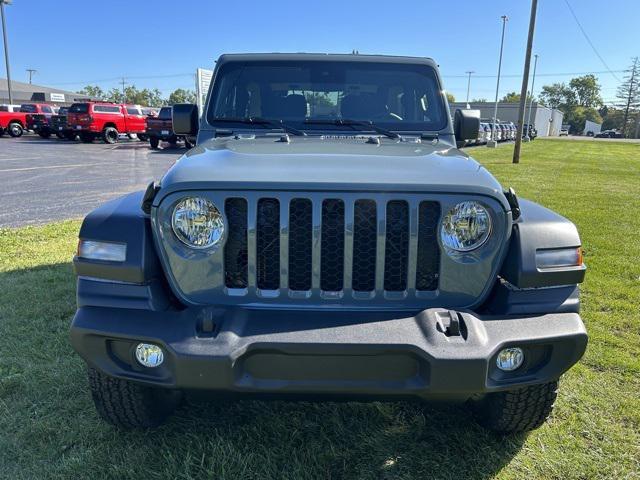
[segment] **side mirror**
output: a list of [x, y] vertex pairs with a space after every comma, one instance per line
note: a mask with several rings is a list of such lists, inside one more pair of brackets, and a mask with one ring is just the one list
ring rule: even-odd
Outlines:
[[474, 140], [477, 138], [480, 125], [480, 110], [461, 109], [457, 109], [455, 113], [454, 126], [454, 132], [457, 141], [468, 140]]
[[193, 136], [197, 135], [199, 127], [199, 114], [197, 106], [194, 104], [175, 104], [172, 109], [172, 123], [174, 132], [179, 135], [188, 135]]

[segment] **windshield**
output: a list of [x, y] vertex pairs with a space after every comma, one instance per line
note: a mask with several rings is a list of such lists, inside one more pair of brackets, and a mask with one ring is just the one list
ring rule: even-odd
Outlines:
[[20, 111], [24, 113], [37, 113], [37, 107], [36, 105], [28, 104], [24, 104], [20, 106]]
[[377, 125], [391, 130], [404, 131], [438, 131], [446, 126], [446, 109], [434, 69], [428, 65], [416, 64], [333, 61], [254, 61], [250, 62], [230, 62], [222, 65], [216, 75], [208, 113], [208, 121], [215, 126], [231, 127], [229, 121], [234, 119], [259, 118], [284, 121], [296, 128], [307, 130], [345, 129], [340, 125], [333, 125], [328, 121], [341, 119], [371, 121]]

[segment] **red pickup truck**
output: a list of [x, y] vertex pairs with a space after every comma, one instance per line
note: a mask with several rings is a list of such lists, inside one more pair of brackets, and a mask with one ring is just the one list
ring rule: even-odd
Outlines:
[[42, 119], [50, 118], [54, 113], [53, 107], [46, 104], [22, 104], [19, 112], [8, 112], [0, 111], [0, 136], [6, 132], [13, 137], [21, 137], [25, 130], [32, 130], [38, 121]]
[[190, 149], [192, 146], [186, 137], [178, 136], [173, 132], [172, 117], [172, 107], [162, 107], [157, 117], [152, 116], [148, 116], [146, 120], [146, 133], [149, 138], [151, 148], [157, 149], [161, 140], [169, 142], [172, 147], [175, 147], [179, 139], [184, 140], [186, 148]]
[[121, 133], [132, 135], [136, 134], [140, 140], [146, 141], [145, 128], [145, 121], [146, 117], [139, 106], [95, 101], [75, 103], [69, 108], [67, 120], [69, 128], [78, 133], [83, 142], [90, 143], [98, 137], [102, 138], [106, 143], [112, 144], [117, 142]]

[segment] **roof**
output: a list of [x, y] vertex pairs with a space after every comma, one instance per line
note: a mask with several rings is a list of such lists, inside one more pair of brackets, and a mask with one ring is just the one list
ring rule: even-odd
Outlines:
[[[12, 80], [11, 83], [14, 103], [29, 102], [42, 102], [46, 103], [57, 100], [51, 98], [51, 94], [64, 95], [66, 104], [79, 95], [78, 93], [51, 87], [35, 84], [31, 84]], [[0, 78], [0, 101], [8, 100], [7, 78]], [[35, 98], [33, 94], [43, 94], [39, 98]]]
[[345, 54], [317, 53], [306, 53], [301, 52], [297, 53], [244, 53], [224, 54], [219, 57], [218, 63], [230, 61], [326, 61], [359, 62], [395, 63], [402, 64], [427, 64], [436, 67], [437, 65], [433, 59], [426, 57], [398, 56], [390, 55]]

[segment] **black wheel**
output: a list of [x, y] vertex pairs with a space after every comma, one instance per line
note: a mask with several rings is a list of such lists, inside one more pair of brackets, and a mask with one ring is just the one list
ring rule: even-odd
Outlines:
[[92, 143], [94, 139], [94, 134], [86, 132], [81, 132], [80, 134], [80, 138], [83, 143]]
[[64, 134], [60, 132], [56, 132], [55, 134], [58, 139], [64, 139], [65, 137], [65, 135]]
[[38, 133], [41, 138], [46, 139], [50, 138], [51, 134], [50, 132], [45, 130], [46, 131], [39, 131]]
[[185, 137], [184, 141], [185, 145], [186, 148], [189, 149], [193, 148], [193, 144]]
[[149, 140], [149, 136], [145, 134], [138, 134], [137, 136], [140, 141], [143, 142], [147, 142], [145, 141]]
[[64, 133], [64, 138], [70, 141], [74, 141], [75, 140], [77, 136], [75, 132], [71, 131], [69, 131]]
[[24, 131], [23, 127], [18, 123], [14, 122], [9, 124], [8, 128], [8, 132], [11, 137], [16, 138], [20, 137], [23, 135]]
[[541, 426], [547, 419], [551, 413], [557, 396], [558, 382], [554, 381], [546, 384], [535, 385], [507, 391], [488, 394], [480, 400], [472, 403], [472, 408], [479, 424], [491, 430], [505, 434], [511, 434], [533, 430]]
[[171, 148], [175, 148], [177, 144], [178, 140], [177, 136], [174, 135], [170, 137], [167, 140], [171, 147]]
[[160, 141], [158, 137], [151, 136], [149, 139], [150, 147], [153, 149], [158, 149]]
[[135, 383], [110, 377], [90, 367], [88, 373], [89, 384], [93, 400], [97, 411], [104, 420], [116, 426], [124, 428], [146, 428], [155, 427], [163, 423], [173, 412], [180, 402], [182, 397], [181, 392], [176, 390], [164, 389], [143, 386]]
[[105, 143], [109, 144], [113, 144], [117, 143], [119, 136], [119, 134], [116, 128], [112, 127], [107, 127], [103, 130], [102, 135], [102, 137]]
[[0, 136], [1, 138], [4, 134], [5, 133], [4, 129], [0, 127]]

